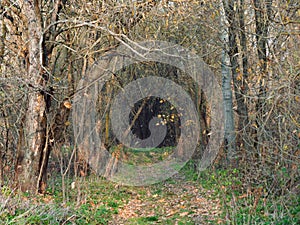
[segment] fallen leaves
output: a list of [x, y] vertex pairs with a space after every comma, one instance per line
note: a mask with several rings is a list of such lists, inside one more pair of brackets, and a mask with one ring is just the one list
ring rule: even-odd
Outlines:
[[[129, 219], [155, 216], [159, 218], [157, 222], [163, 224], [165, 220], [172, 218], [173, 219], [187, 218], [197, 223], [196, 220], [204, 217], [207, 219], [216, 221], [221, 214], [221, 207], [219, 199], [213, 198], [212, 195], [215, 191], [203, 189], [197, 182], [192, 182], [181, 180], [177, 183], [166, 183], [161, 187], [157, 186], [158, 190], [151, 186], [142, 188], [145, 193], [144, 195], [133, 193], [132, 198], [127, 204], [120, 208], [118, 214], [114, 215], [114, 219], [113, 224], [130, 224]], [[136, 192], [141, 191], [137, 189]]]

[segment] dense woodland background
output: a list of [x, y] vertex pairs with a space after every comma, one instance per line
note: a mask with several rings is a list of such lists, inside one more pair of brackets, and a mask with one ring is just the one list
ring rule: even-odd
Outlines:
[[[300, 56], [299, 52], [300, 36], [300, 5], [298, 0], [221, 0], [215, 1], [185, 0], [144, 0], [140, 1], [122, 0], [81, 1], [67, 0], [27, 0], [21, 1], [1, 0], [0, 17], [0, 186], [28, 193], [47, 193], [53, 179], [62, 180], [64, 198], [68, 196], [68, 179], [77, 180], [93, 175], [93, 171], [78, 150], [74, 137], [71, 117], [73, 98], [80, 80], [99, 57], [121, 45], [132, 45], [136, 42], [150, 40], [162, 40], [182, 45], [201, 57], [214, 73], [222, 87], [225, 113], [225, 129], [224, 144], [210, 170], [239, 170], [241, 183], [236, 188], [243, 192], [254, 189], [254, 203], [272, 196], [284, 196], [283, 209], [290, 200], [289, 195], [299, 195], [300, 115]], [[158, 63], [140, 63], [128, 67], [116, 74], [112, 74], [111, 78], [102, 89], [97, 107], [103, 144], [115, 155], [117, 160], [128, 160], [132, 157], [115, 137], [111, 129], [109, 110], [111, 102], [121, 88], [135, 79], [152, 75], [164, 77], [173, 81], [182, 86], [191, 96], [198, 110], [201, 128], [199, 143], [191, 162], [191, 167], [201, 182], [202, 172], [197, 170], [199, 160], [210, 138], [210, 104], [201, 90], [192, 79], [175, 67]], [[163, 143], [158, 147], [168, 152], [177, 142], [180, 135], [180, 114], [167, 100], [152, 97], [138, 102], [129, 119], [134, 122], [132, 132], [142, 139], [149, 136], [149, 130], [143, 129], [153, 116], [162, 116], [169, 132]], [[160, 155], [151, 161], [162, 159]]]

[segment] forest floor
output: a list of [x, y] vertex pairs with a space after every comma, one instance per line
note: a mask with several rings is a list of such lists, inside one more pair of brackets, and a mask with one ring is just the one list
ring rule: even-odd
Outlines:
[[206, 224], [210, 222], [213, 224], [218, 223], [222, 223], [221, 214], [222, 211], [219, 198], [217, 198], [214, 190], [208, 190], [203, 188], [198, 182], [192, 181], [188, 181], [183, 174], [177, 174], [170, 180], [160, 185], [150, 186], [141, 188], [140, 187], [132, 191], [130, 200], [119, 209], [118, 214], [113, 215], [113, 220], [108, 224], [144, 224], [154, 222], [152, 223], [169, 224]]
[[51, 184], [47, 194], [35, 196], [28, 196], [25, 194], [16, 194], [11, 190], [2, 188], [2, 193], [0, 196], [0, 224], [104, 224], [117, 225], [126, 224], [130, 225], [135, 224], [218, 224], [222, 223], [221, 214], [222, 211], [220, 201], [216, 194], [215, 190], [210, 190], [202, 187], [198, 181], [194, 181], [186, 177], [185, 173], [180, 173], [165, 181], [154, 185], [139, 187], [122, 186], [112, 183], [100, 178], [90, 177], [75, 183], [70, 181], [66, 187], [66, 193], [64, 197], [62, 190], [57, 190], [57, 182], [51, 191]]
[[117, 225], [154, 224], [188, 224], [250, 224], [300, 224], [300, 196], [290, 192], [286, 194], [278, 195], [267, 194], [264, 187], [255, 185], [245, 188], [244, 179], [239, 170], [212, 170], [199, 174], [195, 173], [191, 165], [186, 165], [180, 172], [167, 180], [153, 185], [139, 187], [118, 185], [101, 178], [94, 176], [74, 179], [66, 176], [64, 180], [59, 175], [49, 181], [49, 185], [46, 194], [31, 196], [17, 191], [6, 186], [1, 186], [0, 199], [0, 224], [97, 224]]

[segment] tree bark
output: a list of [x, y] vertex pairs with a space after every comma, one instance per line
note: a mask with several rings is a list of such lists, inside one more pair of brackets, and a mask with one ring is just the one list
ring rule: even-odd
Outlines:
[[18, 151], [17, 176], [18, 183], [22, 191], [25, 191], [33, 193], [38, 191], [39, 185], [38, 181], [40, 162], [42, 158], [42, 153], [45, 147], [45, 132], [46, 118], [45, 116], [46, 104], [43, 93], [40, 91], [45, 85], [45, 81], [42, 75], [42, 61], [43, 55], [42, 48], [40, 44], [43, 33], [42, 28], [42, 22], [39, 4], [37, 0], [30, 0], [22, 2], [22, 10], [27, 20], [28, 32], [29, 61], [28, 70], [28, 75], [30, 82], [31, 89], [32, 89], [28, 95], [28, 108], [24, 120], [24, 137]]
[[[230, 0], [228, 6], [226, 9], [226, 13], [229, 24], [229, 54], [231, 65], [232, 79], [233, 81], [235, 97], [237, 102], [238, 124], [238, 129], [236, 141], [236, 145], [240, 154], [245, 144], [243, 141], [241, 132], [248, 126], [248, 111], [245, 94], [247, 93], [247, 56], [245, 55], [246, 47], [245, 27], [244, 26], [243, 14], [244, 12], [241, 6], [242, 2], [241, 0], [239, 5], [237, 0]], [[239, 66], [238, 59], [239, 54], [242, 54], [243, 71], [242, 72]], [[239, 53], [239, 48], [237, 38], [238, 34], [242, 45], [240, 51]]]
[[256, 119], [256, 128], [257, 126], [255, 141], [255, 146], [257, 149], [258, 154], [259, 152], [260, 159], [264, 162], [266, 155], [263, 145], [263, 137], [261, 133], [260, 135], [260, 130], [265, 129], [262, 126], [264, 123], [263, 119], [264, 115], [268, 110], [264, 103], [266, 96], [267, 89], [266, 85], [268, 77], [267, 76], [267, 44], [268, 36], [269, 19], [271, 15], [271, 10], [272, 0], [254, 0], [255, 13], [256, 31], [257, 52], [258, 56], [259, 62], [258, 64], [260, 68], [259, 83], [259, 88], [258, 99], [256, 105], [256, 112], [257, 110]]
[[[229, 36], [229, 32], [233, 32], [228, 30], [225, 23], [226, 19], [226, 14], [229, 13], [228, 9], [230, 2], [223, 0], [223, 4], [224, 10], [225, 15], [221, 19], [221, 23], [222, 29], [221, 38], [224, 43], [222, 54], [222, 64], [221, 68], [222, 72], [222, 83], [223, 97], [225, 114], [225, 138], [224, 136], [226, 155], [228, 164], [231, 164], [234, 160], [236, 154], [235, 137], [234, 117], [233, 114], [233, 103], [231, 83], [232, 79], [232, 75], [230, 71], [230, 60], [232, 57], [229, 58], [229, 56], [232, 51], [230, 43], [233, 37]], [[227, 17], [229, 19], [228, 14]]]
[[[247, 98], [249, 88], [248, 85], [248, 63], [247, 42], [245, 26], [245, 17], [244, 19], [245, 5], [244, 0], [240, 0], [240, 3], [238, 8], [239, 20], [239, 37], [241, 46], [242, 66], [242, 76], [240, 76], [240, 79], [235, 79], [235, 84], [239, 87], [236, 93], [236, 97], [238, 102], [237, 113], [239, 114], [238, 129], [240, 131], [244, 131], [244, 134], [239, 135], [237, 143], [239, 147], [243, 147], [241, 146], [242, 144], [246, 151], [250, 151], [249, 141], [245, 140], [241, 140], [245, 133], [250, 134], [248, 109]], [[243, 154], [243, 158], [245, 158], [245, 154]]]

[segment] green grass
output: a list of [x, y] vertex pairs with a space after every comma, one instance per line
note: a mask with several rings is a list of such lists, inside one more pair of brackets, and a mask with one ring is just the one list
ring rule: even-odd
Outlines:
[[[108, 224], [123, 213], [135, 206], [134, 215], [124, 219], [124, 223], [129, 225], [134, 224], [187, 224], [261, 224], [287, 225], [300, 223], [300, 197], [290, 191], [282, 195], [268, 192], [269, 182], [252, 183], [246, 182], [246, 176], [240, 169], [216, 170], [208, 170], [199, 174], [194, 171], [194, 162], [189, 162], [182, 169], [179, 175], [180, 179], [170, 178], [164, 182], [145, 187], [134, 187], [120, 186], [93, 175], [75, 180], [71, 178], [67, 179], [65, 202], [62, 195], [62, 187], [59, 175], [51, 181], [55, 186], [49, 189], [45, 195], [31, 196], [24, 194], [18, 194], [6, 186], [2, 187], [0, 197], [1, 202], [0, 209], [0, 224]], [[221, 214], [214, 216], [209, 216], [204, 213], [199, 215], [200, 221], [195, 220], [195, 213], [199, 208], [199, 200], [195, 200], [195, 195], [210, 201], [203, 206], [219, 202]], [[75, 189], [71, 189], [70, 183], [76, 181]], [[198, 189], [198, 194], [192, 195]], [[285, 183], [284, 180], [277, 183]], [[259, 196], [258, 190], [262, 190]], [[283, 180], [285, 177], [280, 174]]]
[[[245, 177], [243, 173], [237, 169], [227, 170], [207, 171], [199, 174], [199, 180], [204, 188], [216, 190], [215, 197], [221, 199], [223, 210], [223, 217], [226, 222], [225, 224], [272, 224], [281, 225], [300, 224], [300, 196], [290, 192], [283, 195], [277, 195], [274, 193], [268, 191], [269, 187], [268, 182], [250, 183], [245, 182]], [[261, 177], [261, 181], [267, 178]]]
[[114, 146], [110, 148], [110, 152], [113, 152], [121, 150], [122, 152], [121, 160], [126, 163], [132, 165], [147, 165], [160, 162], [164, 160], [172, 154], [174, 150], [174, 147], [153, 148], [130, 148], [122, 147], [121, 149], [117, 146]]

